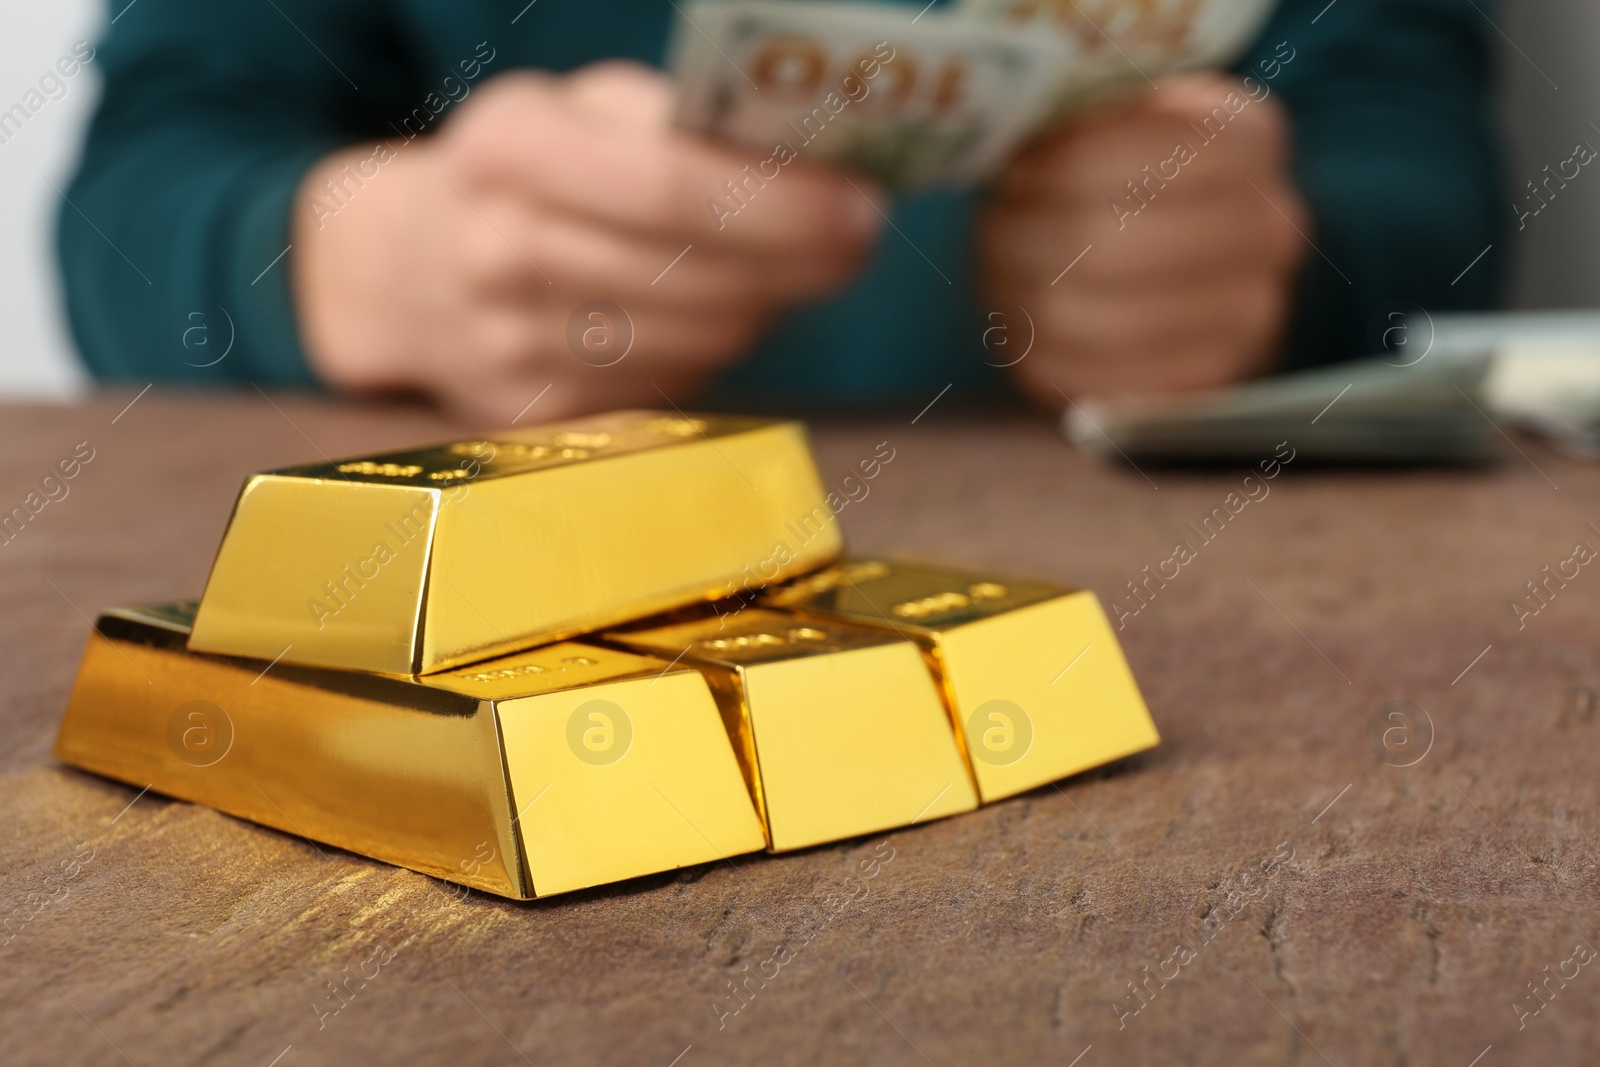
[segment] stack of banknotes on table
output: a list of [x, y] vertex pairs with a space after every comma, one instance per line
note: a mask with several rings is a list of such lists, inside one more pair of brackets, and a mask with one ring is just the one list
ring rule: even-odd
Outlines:
[[1180, 463], [1254, 462], [1290, 449], [1302, 460], [1348, 463], [1477, 463], [1512, 454], [1508, 431], [1516, 427], [1537, 434], [1567, 454], [1586, 459], [1600, 458], [1600, 314], [1577, 312], [1431, 315], [1418, 308], [1373, 339], [1385, 354], [1205, 392], [1161, 397], [1076, 399], [1063, 414], [1063, 431], [1085, 452], [1113, 461]]
[[1439, 359], [1404, 368], [1379, 359], [1357, 361], [1196, 394], [1118, 399], [1082, 399], [1071, 402], [1062, 419], [1066, 435], [1085, 452], [1113, 461], [1180, 463], [1252, 462], [1269, 457], [1286, 445], [1300, 460], [1366, 463], [1474, 463], [1494, 458], [1501, 438], [1482, 401], [1487, 358], [1455, 360]]
[[[622, 412], [496, 436], [258, 474], [245, 481], [200, 601], [104, 612], [91, 635], [54, 751], [62, 762], [246, 819], [503, 896], [529, 899], [765, 849], [796, 849], [961, 813], [1153, 746], [1159, 739], [1101, 607], [1092, 593], [941, 566], [844, 557], [838, 515], [848, 497], [824, 487], [801, 424], [744, 417]], [[882, 454], [859, 461], [869, 477]]]
[[1177, 70], [1228, 66], [1251, 44], [1274, 5], [1271, 0], [961, 0], [937, 7], [827, 0], [686, 0], [679, 8], [668, 62], [681, 88], [680, 124], [761, 152], [753, 167], [767, 181], [796, 158], [843, 164], [865, 171], [894, 191], [966, 186], [988, 178], [1031, 136], [1094, 103]]

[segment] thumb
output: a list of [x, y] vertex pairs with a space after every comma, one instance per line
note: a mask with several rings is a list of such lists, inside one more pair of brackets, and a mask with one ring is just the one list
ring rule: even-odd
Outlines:
[[677, 105], [677, 90], [671, 79], [655, 69], [630, 61], [608, 60], [592, 64], [571, 73], [564, 80], [563, 91], [571, 103], [600, 119], [614, 124], [642, 129], [663, 130], [670, 127]]

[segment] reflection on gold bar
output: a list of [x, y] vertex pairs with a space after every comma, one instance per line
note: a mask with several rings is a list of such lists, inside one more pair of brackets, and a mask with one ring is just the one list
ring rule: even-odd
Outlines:
[[55, 747], [56, 758], [75, 766], [434, 876], [516, 899], [544, 896], [759, 850], [765, 839], [712, 697], [700, 673], [649, 658], [571, 641], [424, 678], [407, 679], [293, 667], [194, 653], [186, 648], [193, 604], [105, 613], [91, 636]]
[[888, 634], [832, 621], [803, 622], [783, 613], [751, 609], [734, 614], [609, 633], [606, 638], [636, 650], [700, 668], [710, 683], [766, 824], [769, 848], [782, 852], [974, 809], [978, 800], [950, 727], [948, 715], [917, 646]]
[[1105, 614], [1093, 593], [949, 568], [865, 559], [838, 565], [765, 594], [762, 601], [820, 620], [844, 620], [914, 639], [928, 653], [962, 735], [982, 800], [988, 803], [1157, 745], [1159, 737]]
[[308, 665], [408, 675], [445, 669], [798, 575], [836, 559], [842, 543], [801, 424], [742, 417], [620, 412], [468, 441], [255, 475], [243, 487], [204, 593], [190, 644], [197, 650]]

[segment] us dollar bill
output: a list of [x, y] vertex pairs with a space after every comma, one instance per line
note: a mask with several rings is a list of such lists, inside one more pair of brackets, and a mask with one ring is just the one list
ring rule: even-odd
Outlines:
[[1042, 125], [1057, 99], [1061, 76], [1073, 63], [1075, 46], [1065, 35], [967, 18], [953, 18], [898, 5], [818, 2], [814, 0], [694, 0], [683, 5], [668, 56], [680, 88], [679, 124], [716, 138], [771, 153], [776, 166], [803, 158], [855, 167], [894, 191], [973, 184], [987, 177]]
[[1259, 35], [1277, 0], [959, 0], [951, 15], [999, 24], [1053, 32], [1071, 43], [1076, 62], [1062, 72], [1053, 120], [1130, 88], [1151, 83], [1162, 75], [1177, 70], [1227, 67], [1241, 56]]

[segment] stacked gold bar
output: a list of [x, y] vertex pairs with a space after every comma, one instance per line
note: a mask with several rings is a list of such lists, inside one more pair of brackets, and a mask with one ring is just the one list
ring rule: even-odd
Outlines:
[[801, 424], [728, 416], [690, 418], [646, 412], [620, 412], [501, 436], [254, 475], [244, 484], [195, 619], [191, 648], [316, 666], [423, 675], [805, 573], [838, 558], [843, 543], [835, 523], [797, 544], [788, 526], [823, 506], [824, 492]]
[[837, 620], [803, 620], [775, 611], [750, 609], [730, 618], [719, 616], [607, 634], [608, 638], [633, 650], [696, 666], [710, 683], [768, 831], [768, 845], [776, 851], [800, 848], [974, 809], [978, 800], [944, 704], [916, 646], [898, 637]]
[[1092, 592], [926, 565], [862, 559], [828, 569], [766, 593], [765, 601], [807, 616], [874, 628], [915, 642], [927, 657], [971, 762], [980, 799], [990, 803], [1154, 746], [1159, 740], [1107, 618]]
[[194, 605], [103, 614], [90, 641], [55, 750], [60, 760], [263, 824], [501, 895], [527, 899], [760, 849], [764, 837], [705, 681], [698, 672], [606, 648], [566, 641], [454, 671], [409, 678], [277, 665], [194, 652], [186, 647]]
[[244, 484], [201, 602], [103, 613], [90, 640], [54, 750], [65, 763], [495, 894], [526, 900], [755, 851], [801, 848], [962, 812], [1155, 745], [1157, 734], [1094, 594], [922, 565], [840, 560], [842, 541], [800, 424], [738, 417], [621, 412], [516, 433], [255, 475]]

